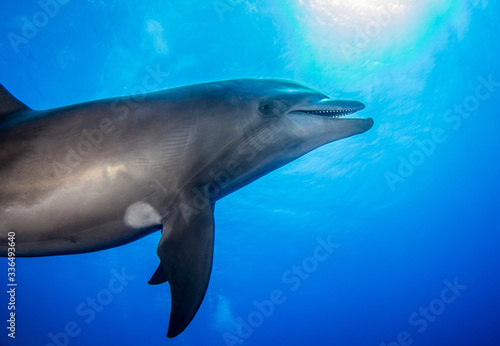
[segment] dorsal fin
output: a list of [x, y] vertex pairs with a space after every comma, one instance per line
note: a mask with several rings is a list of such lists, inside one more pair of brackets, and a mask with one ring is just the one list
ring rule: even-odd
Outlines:
[[0, 119], [6, 115], [18, 111], [22, 110], [31, 109], [16, 98], [0, 84]]

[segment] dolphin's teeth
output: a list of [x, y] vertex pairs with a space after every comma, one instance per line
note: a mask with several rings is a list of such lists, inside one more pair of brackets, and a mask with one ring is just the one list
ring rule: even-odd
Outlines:
[[357, 119], [362, 119], [364, 118], [356, 117], [350, 117], [350, 115], [357, 112], [357, 110], [350, 108], [352, 109], [343, 109], [337, 110], [333, 109], [319, 110], [309, 110], [299, 111], [308, 114], [324, 115], [328, 115], [332, 118], [336, 118]]

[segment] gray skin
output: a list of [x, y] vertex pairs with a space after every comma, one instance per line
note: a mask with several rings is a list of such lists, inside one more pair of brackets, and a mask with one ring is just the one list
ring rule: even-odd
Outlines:
[[9, 232], [15, 232], [15, 256], [27, 257], [74, 254], [102, 250], [128, 243], [158, 230], [163, 230], [157, 253], [161, 263], [149, 283], [156, 285], [168, 281], [171, 287], [172, 303], [168, 337], [174, 337], [185, 329], [196, 313], [204, 297], [211, 271], [213, 252], [213, 209], [217, 200], [326, 143], [366, 132], [373, 126], [373, 119], [342, 118], [364, 108], [361, 102], [334, 100], [315, 90], [291, 81], [258, 79], [241, 79], [188, 86], [125, 98], [107, 99], [42, 111], [31, 110], [0, 86], [0, 255], [7, 256]]

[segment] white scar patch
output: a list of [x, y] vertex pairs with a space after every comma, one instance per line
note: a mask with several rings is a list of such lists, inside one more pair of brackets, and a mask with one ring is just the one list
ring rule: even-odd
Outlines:
[[124, 220], [125, 224], [133, 228], [139, 228], [161, 224], [161, 218], [159, 214], [152, 206], [147, 203], [141, 201], [133, 204], [128, 207], [125, 213]]

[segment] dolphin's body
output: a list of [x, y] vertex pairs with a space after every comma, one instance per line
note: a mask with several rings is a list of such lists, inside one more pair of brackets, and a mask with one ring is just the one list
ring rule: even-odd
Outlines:
[[0, 86], [0, 255], [7, 256], [9, 235], [15, 234], [15, 255], [29, 257], [84, 253], [101, 250], [125, 244], [158, 230], [163, 229], [157, 252], [161, 263], [150, 281], [151, 285], [170, 282], [172, 302], [168, 337], [174, 337], [184, 330], [197, 312], [207, 289], [212, 265], [214, 229], [213, 210], [217, 200], [326, 143], [365, 132], [373, 126], [373, 119], [343, 118], [365, 107], [357, 101], [336, 101], [317, 91], [291, 81], [256, 79], [243, 79], [194, 85], [141, 95], [134, 100], [127, 98], [107, 99], [42, 111], [31, 110]]

